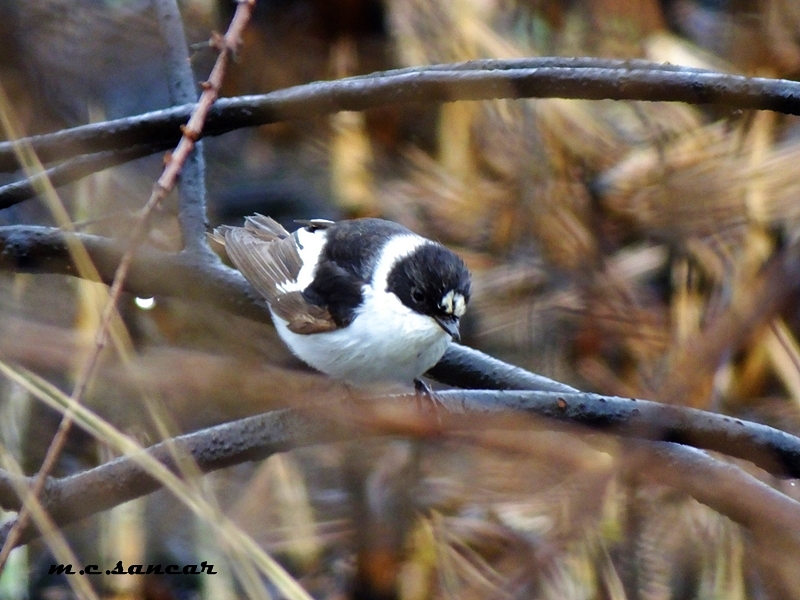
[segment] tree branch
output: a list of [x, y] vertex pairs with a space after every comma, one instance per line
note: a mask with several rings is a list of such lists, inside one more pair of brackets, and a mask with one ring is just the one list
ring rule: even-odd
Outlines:
[[[95, 370], [99, 356], [106, 343], [112, 317], [116, 314], [116, 304], [121, 293], [136, 250], [145, 239], [149, 231], [152, 214], [175, 185], [178, 177], [189, 155], [193, 150], [203, 128], [209, 111], [218, 95], [229, 56], [235, 52], [241, 42], [242, 31], [249, 20], [255, 0], [243, 0], [238, 3], [237, 9], [226, 33], [219, 41], [219, 54], [199, 102], [195, 105], [188, 123], [181, 128], [181, 138], [173, 153], [168, 156], [162, 173], [156, 182], [148, 200], [142, 209], [127, 243], [127, 248], [120, 258], [100, 318], [95, 344], [77, 375], [71, 397], [76, 404], [80, 403]], [[71, 411], [66, 411], [46, 452], [41, 466], [32, 483], [29, 493], [35, 500], [41, 492], [47, 476], [54, 466], [65, 445], [74, 417]], [[3, 569], [20, 533], [27, 528], [30, 502], [22, 507], [16, 523], [12, 526], [0, 551], [0, 574]], [[210, 251], [202, 254], [207, 260]]]
[[[206, 473], [245, 462], [264, 459], [273, 454], [303, 446], [346, 439], [349, 434], [317, 419], [312, 419], [295, 410], [283, 410], [256, 416], [192, 433], [150, 447], [146, 452], [177, 474], [182, 474], [174, 459], [175, 449], [168, 446], [173, 444], [195, 460], [201, 473]], [[48, 478], [39, 500], [57, 525], [64, 525], [106, 510], [132, 499], [146, 495], [160, 488], [161, 484], [144, 471], [131, 456], [124, 456], [92, 469], [63, 479]], [[21, 510], [21, 503], [16, 491], [14, 476], [0, 469], [0, 503], [12, 510]], [[16, 545], [24, 544], [41, 535], [34, 527], [28, 526], [22, 530]], [[16, 519], [0, 525], [0, 542], [4, 543]], [[26, 484], [31, 484], [32, 478], [24, 478]]]
[[634, 457], [625, 467], [630, 476], [681, 490], [696, 500], [748, 529], [771, 547], [782, 541], [791, 543], [793, 552], [800, 549], [800, 503], [752, 476], [736, 465], [718, 460], [699, 450], [673, 443], [657, 442], [639, 442], [628, 445]]
[[[190, 254], [173, 254], [141, 247], [134, 256], [124, 291], [141, 296], [169, 296], [217, 306], [240, 316], [263, 322], [269, 322], [269, 314], [264, 300], [249, 284], [240, 273], [221, 264], [210, 264]], [[78, 239], [86, 248], [104, 283], [111, 283], [123, 249], [114, 241], [104, 237], [80, 233], [66, 233], [54, 228], [31, 226], [0, 226], [0, 271], [78, 275], [68, 254], [67, 241], [72, 237]], [[773, 315], [800, 286], [800, 245], [787, 247], [766, 264], [746, 306], [736, 306], [724, 312], [710, 324], [703, 343], [707, 345], [704, 355], [717, 356], [723, 351], [723, 339], [727, 347], [747, 337], [753, 329]], [[509, 390], [533, 390], [574, 392], [574, 388], [504, 363], [475, 350], [453, 344], [439, 363], [426, 374], [434, 379], [455, 387]], [[673, 402], [686, 385], [681, 371], [691, 372], [707, 368], [706, 361], [701, 364], [688, 362], [691, 358], [683, 357], [666, 394]]]
[[[770, 471], [795, 476], [800, 472], [800, 439], [769, 427], [688, 408], [580, 393], [448, 391], [436, 395], [452, 414], [444, 416], [443, 428], [421, 428], [403, 418], [392, 420], [392, 431], [374, 428], [357, 432], [320, 417], [319, 409], [286, 409], [235, 421], [175, 438], [172, 442], [193, 458], [202, 474], [303, 446], [352, 439], [356, 435], [390, 433], [417, 436], [443, 435], [475, 424], [474, 416], [483, 412], [522, 411], [603, 432], [634, 438], [631, 448], [640, 456], [627, 467], [631, 472], [683, 490], [710, 507], [757, 532], [781, 535], [798, 545], [800, 528], [800, 503], [763, 484], [737, 466], [718, 461], [701, 452], [662, 441], [678, 440], [752, 461]], [[161, 485], [141, 468], [133, 456], [124, 456], [93, 469], [62, 479], [48, 478], [40, 501], [58, 525], [70, 523], [156, 490]], [[0, 505], [7, 510], [20, 510], [21, 503], [13, 477], [0, 469]], [[166, 442], [145, 451], [177, 474], [179, 469]], [[382, 399], [395, 406], [404, 402], [409, 411], [417, 405], [415, 395]], [[27, 527], [18, 543], [25, 543], [38, 536], [35, 528]], [[480, 426], [508, 427], [509, 421], [483, 419]], [[0, 527], [0, 541], [4, 540], [12, 525], [7, 523]], [[374, 407], [381, 399], [369, 399], [364, 402]], [[398, 431], [398, 422], [406, 427]]]
[[25, 200], [35, 197], [38, 193], [37, 186], [40, 181], [49, 180], [55, 188], [80, 180], [85, 177], [112, 167], [127, 163], [143, 157], [152, 155], [160, 150], [159, 146], [145, 144], [127, 148], [82, 155], [65, 161], [27, 179], [14, 182], [0, 187], [0, 210], [7, 208]]
[[[240, 273], [221, 264], [211, 265], [191, 255], [178, 255], [142, 248], [136, 252], [124, 291], [142, 296], [164, 295], [213, 305], [254, 320], [268, 322], [269, 316], [265, 301], [246, 281]], [[725, 349], [748, 337], [753, 330], [776, 313], [800, 286], [800, 244], [783, 249], [765, 265], [745, 305], [731, 307], [710, 323], [700, 343], [705, 349], [702, 355], [713, 357], [697, 364], [696, 353], [684, 352], [677, 360], [664, 395], [674, 403], [692, 382], [685, 374], [710, 368]], [[110, 283], [122, 254], [121, 246], [107, 238], [82, 233], [70, 234], [54, 228], [32, 226], [0, 226], [0, 270], [20, 272], [77, 275], [67, 250], [67, 242], [72, 236], [84, 244], [104, 283]], [[453, 344], [437, 365], [427, 373], [434, 379], [455, 387], [493, 389], [526, 389], [572, 392], [574, 388], [501, 362], [477, 351]]]
[[575, 388], [562, 383], [508, 364], [469, 347], [451, 344], [443, 358], [430, 370], [425, 375], [444, 384], [467, 389], [516, 390], [536, 390], [552, 392], [577, 392]]
[[[250, 285], [239, 272], [220, 264], [210, 264], [202, 257], [187, 253], [175, 254], [140, 247], [134, 256], [125, 284], [125, 291], [140, 296], [169, 296], [215, 306], [244, 317], [263, 322], [271, 322], [265, 300]], [[0, 226], [0, 271], [77, 275], [67, 248], [69, 239], [77, 239], [84, 245], [104, 284], [110, 284], [123, 253], [123, 247], [108, 238], [82, 233], [67, 233], [55, 228], [35, 226]], [[448, 385], [489, 389], [540, 389], [556, 391], [575, 391], [571, 387], [499, 361], [478, 351], [454, 344], [428, 375]]]
[[[181, 15], [176, 0], [152, 0], [161, 30], [161, 36], [166, 49], [165, 59], [171, 103], [175, 105], [183, 105], [197, 102], [197, 94]], [[210, 253], [205, 234], [207, 227], [206, 203], [205, 166], [202, 142], [198, 141], [186, 161], [181, 173], [181, 179], [178, 185], [179, 206], [178, 217], [183, 239], [184, 249], [195, 252]]]
[[769, 472], [784, 477], [800, 478], [800, 438], [768, 426], [701, 410], [649, 401], [603, 396], [597, 394], [577, 392], [567, 393], [555, 392], [455, 390], [436, 393], [448, 410], [458, 413], [490, 412], [505, 409], [520, 410], [573, 425], [583, 426], [606, 433], [635, 439], [678, 443], [718, 452], [749, 461]]
[[[601, 99], [686, 102], [693, 104], [710, 104], [737, 109], [772, 110], [788, 114], [800, 114], [800, 82], [778, 79], [752, 78], [640, 61], [613, 61], [597, 59], [538, 58], [515, 60], [487, 60], [395, 70], [334, 81], [321, 81], [260, 95], [221, 99], [210, 112], [203, 135], [219, 135], [241, 128], [295, 119], [318, 117], [344, 110], [365, 110], [391, 104], [421, 102], [427, 103], [506, 98], [539, 98], [554, 97], [595, 100]], [[178, 128], [187, 121], [194, 106], [186, 105], [132, 117], [83, 126], [27, 139], [41, 160], [48, 163], [80, 155], [149, 144], [165, 149], [174, 145], [179, 137]], [[10, 172], [18, 169], [11, 142], [0, 143], [0, 171]]]

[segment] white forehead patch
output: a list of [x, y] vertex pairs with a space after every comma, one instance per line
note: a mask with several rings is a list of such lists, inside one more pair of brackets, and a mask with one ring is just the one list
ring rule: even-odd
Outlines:
[[459, 319], [463, 316], [466, 310], [466, 300], [463, 295], [459, 293], [455, 295], [454, 309], [454, 313]]
[[452, 290], [445, 295], [440, 303], [440, 306], [446, 313], [454, 315], [458, 318], [462, 317], [466, 309], [466, 302], [463, 295]]

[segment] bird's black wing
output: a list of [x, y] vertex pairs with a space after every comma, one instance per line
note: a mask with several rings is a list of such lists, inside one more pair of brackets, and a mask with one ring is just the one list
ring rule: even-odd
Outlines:
[[308, 220], [295, 220], [294, 222], [298, 224], [302, 225], [307, 229], [311, 231], [321, 230], [330, 228], [336, 224], [334, 221], [323, 219], [312, 219]]
[[231, 260], [249, 282], [267, 299], [273, 312], [287, 322], [289, 330], [299, 334], [308, 334], [332, 331], [339, 327], [327, 307], [309, 302], [302, 291], [291, 290], [303, 265], [294, 237], [273, 219], [259, 215], [247, 218], [245, 227], [220, 226], [210, 237], [224, 246]]
[[411, 231], [399, 224], [381, 219], [368, 218], [340, 221], [327, 226], [327, 242], [325, 246], [323, 259], [332, 261], [363, 283], [371, 282], [376, 263], [380, 256], [382, 247], [394, 236], [403, 235], [412, 235]]
[[325, 229], [326, 240], [319, 257], [313, 280], [303, 292], [303, 296], [313, 304], [326, 307], [338, 327], [346, 327], [355, 319], [364, 300], [363, 289], [365, 285], [372, 285], [373, 272], [382, 248], [393, 235], [411, 235], [410, 231], [401, 225], [379, 219], [366, 218], [334, 222], [322, 220], [298, 221], [311, 231]]

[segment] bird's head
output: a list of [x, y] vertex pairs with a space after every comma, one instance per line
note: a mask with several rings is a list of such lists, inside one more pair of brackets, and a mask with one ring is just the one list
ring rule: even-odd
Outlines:
[[418, 313], [431, 317], [455, 340], [459, 341], [459, 322], [465, 311], [470, 295], [470, 274], [463, 261], [453, 252], [438, 244], [426, 243], [398, 261], [391, 270], [387, 279], [387, 291], [394, 293], [404, 305]]

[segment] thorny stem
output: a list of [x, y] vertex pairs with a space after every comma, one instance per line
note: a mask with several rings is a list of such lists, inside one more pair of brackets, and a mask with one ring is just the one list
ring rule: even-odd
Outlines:
[[[218, 96], [228, 59], [241, 42], [241, 34], [250, 17], [255, 0], [245, 0], [239, 2], [234, 16], [224, 37], [218, 39], [219, 55], [207, 82], [203, 86], [204, 91], [187, 124], [182, 129], [183, 135], [175, 150], [167, 159], [167, 163], [137, 221], [126, 251], [123, 255], [117, 268], [101, 318], [94, 347], [78, 376], [71, 397], [74, 402], [80, 403], [95, 370], [99, 356], [106, 344], [110, 323], [136, 250], [148, 233], [152, 213], [174, 186], [181, 169], [198, 140], [209, 111]], [[64, 414], [57, 431], [49, 446], [41, 467], [34, 480], [30, 493], [33, 498], [39, 498], [44, 487], [48, 475], [55, 465], [65, 444], [74, 419], [73, 413], [69, 411]], [[28, 506], [24, 504], [0, 551], [0, 573], [2, 573], [11, 551], [15, 546], [23, 529], [27, 526], [30, 516]]]

